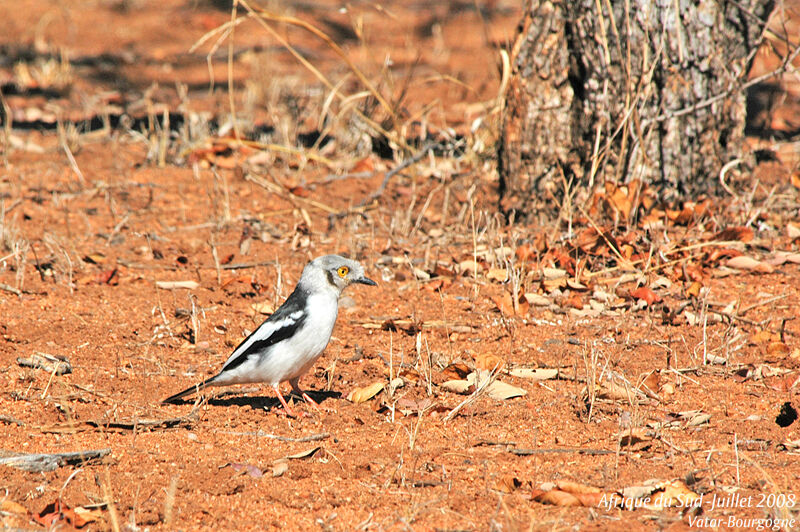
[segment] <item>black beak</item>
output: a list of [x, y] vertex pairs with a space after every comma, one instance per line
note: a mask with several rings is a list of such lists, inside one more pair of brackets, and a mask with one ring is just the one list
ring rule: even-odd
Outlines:
[[355, 280], [356, 283], [359, 283], [372, 286], [376, 286], [377, 284], [376, 282], [368, 278], [362, 276], [361, 278]]

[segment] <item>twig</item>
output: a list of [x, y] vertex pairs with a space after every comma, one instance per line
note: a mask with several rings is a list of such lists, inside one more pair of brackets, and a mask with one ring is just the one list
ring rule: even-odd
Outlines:
[[409, 158], [404, 160], [397, 166], [386, 173], [382, 182], [377, 191], [372, 194], [360, 202], [356, 207], [362, 207], [375, 200], [383, 194], [387, 186], [390, 179], [396, 174], [408, 167], [419, 162], [422, 158], [426, 156], [428, 152], [432, 150], [439, 145], [439, 143], [430, 141], [423, 146], [419, 151]]
[[21, 296], [22, 292], [18, 289], [9, 285], [2, 283], [0, 283], [0, 290], [12, 293], [16, 295], [17, 296]]
[[0, 458], [0, 465], [5, 465], [32, 472], [37, 472], [52, 471], [63, 466], [82, 464], [86, 462], [96, 460], [110, 454], [111, 449], [103, 449], [99, 450], [94, 450], [49, 454], [19, 454]]
[[0, 415], [0, 423], [13, 424], [17, 425], [18, 426], [24, 426], [25, 424], [24, 422], [18, 419], [14, 418], [10, 416]]
[[[568, 448], [545, 448], [543, 449], [512, 449], [508, 451], [511, 453], [520, 456], [525, 456], [537, 454], [562, 453], [570, 453], [583, 454], [595, 456], [600, 455], [612, 455], [617, 453], [615, 451], [600, 449]], [[628, 453], [622, 452], [619, 454], [626, 454]]]
[[247, 436], [253, 436], [267, 438], [285, 442], [294, 442], [298, 443], [325, 440], [332, 435], [327, 432], [320, 433], [298, 438], [288, 437], [274, 434], [266, 433], [262, 431], [239, 432], [237, 431], [219, 431], [220, 433], [232, 435]]

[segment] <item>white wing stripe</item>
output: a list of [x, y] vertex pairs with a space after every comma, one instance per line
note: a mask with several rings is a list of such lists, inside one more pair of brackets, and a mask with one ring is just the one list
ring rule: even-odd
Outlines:
[[267, 321], [263, 323], [232, 353], [223, 365], [223, 372], [225, 366], [238, 357], [240, 353], [244, 352], [255, 342], [266, 340], [277, 331], [285, 327], [292, 327], [303, 314], [303, 311], [298, 311], [281, 320], [273, 322]]

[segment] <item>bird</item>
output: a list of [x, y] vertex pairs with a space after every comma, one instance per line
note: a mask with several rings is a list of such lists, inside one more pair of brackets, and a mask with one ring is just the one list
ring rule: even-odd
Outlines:
[[287, 415], [296, 417], [280, 392], [279, 385], [286, 380], [290, 383], [293, 392], [318, 410], [318, 405], [299, 385], [299, 380], [322, 354], [329, 342], [338, 314], [338, 300], [344, 289], [353, 283], [375, 286], [376, 282], [366, 277], [364, 267], [356, 261], [337, 255], [326, 255], [314, 259], [305, 266], [296, 287], [281, 306], [235, 348], [216, 375], [163, 400], [161, 404], [170, 404], [210, 386], [223, 386], [248, 383], [266, 383], [272, 386]]

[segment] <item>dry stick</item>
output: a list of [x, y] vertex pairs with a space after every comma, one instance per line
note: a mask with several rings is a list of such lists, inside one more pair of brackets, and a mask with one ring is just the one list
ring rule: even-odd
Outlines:
[[[335, 90], [335, 85], [329, 80], [301, 54], [282, 36], [269, 25], [265, 22], [265, 17], [263, 17], [249, 6], [245, 1], [241, 0], [239, 1], [259, 23], [306, 68], [330, 90]], [[404, 148], [410, 151], [411, 149], [403, 139], [396, 135], [392, 135], [377, 123], [360, 111], [355, 110], [356, 115], [375, 130]], [[341, 100], [346, 98], [337, 91], [335, 92]], [[327, 43], [334, 42], [326, 35], [327, 39], [323, 39]], [[291, 17], [283, 17], [287, 23]], [[298, 19], [294, 19], [305, 25], [306, 24]], [[376, 100], [380, 97], [376, 95]], [[394, 118], [394, 113], [390, 111]], [[267, 17], [266, 20], [272, 20]], [[315, 31], [322, 33], [320, 30]]]
[[391, 170], [386, 173], [382, 182], [377, 191], [372, 194], [360, 202], [356, 207], [362, 207], [375, 200], [383, 194], [387, 186], [390, 179], [395, 175], [406, 168], [418, 162], [427, 155], [427, 153], [440, 144], [438, 143], [430, 141], [423, 146], [417, 153], [402, 162]]
[[232, 435], [262, 437], [276, 440], [286, 442], [300, 443], [305, 442], [318, 441], [329, 438], [331, 434], [327, 432], [320, 433], [298, 438], [288, 437], [274, 434], [266, 433], [262, 431], [251, 432], [225, 431], [219, 431], [220, 433]]
[[297, 196], [288, 192], [285, 188], [248, 173], [244, 178], [278, 195], [281, 195], [294, 204], [302, 203], [326, 212], [330, 214], [335, 214], [339, 212], [330, 206], [314, 200]]
[[238, 0], [234, 0], [231, 9], [231, 24], [228, 37], [228, 55], [227, 59], [228, 87], [229, 103], [234, 136], [237, 142], [241, 142], [241, 137], [237, 123], [236, 114], [233, 71], [233, 59], [234, 31], [236, 26], [235, 22], [237, 17]]
[[321, 163], [330, 168], [334, 168], [339, 165], [331, 160], [323, 156], [300, 149], [276, 144], [266, 143], [250, 140], [243, 139], [237, 140], [220, 138], [213, 141], [222, 144], [227, 144], [233, 147], [240, 145], [256, 148], [267, 151], [275, 151], [304, 157], [311, 160]]
[[322, 40], [338, 55], [345, 61], [350, 69], [361, 82], [384, 108], [390, 115], [393, 121], [397, 121], [397, 117], [392, 107], [353, 62], [349, 58], [342, 48], [338, 45], [326, 34], [314, 26], [305, 21], [291, 16], [277, 15], [262, 9], [252, 9], [245, 0], [240, 0], [243, 6], [249, 11], [256, 14], [263, 19], [277, 22], [281, 22], [302, 28], [316, 36]]
[[68, 145], [67, 146], [66, 134], [63, 130], [63, 125], [59, 122], [61, 133], [61, 141], [62, 147], [64, 151], [73, 170], [78, 177], [82, 184], [85, 184], [86, 182], [85, 178], [76, 161]]
[[16, 295], [17, 296], [21, 296], [23, 292], [16, 288], [6, 284], [2, 283], [0, 283], [0, 290], [12, 293]]

